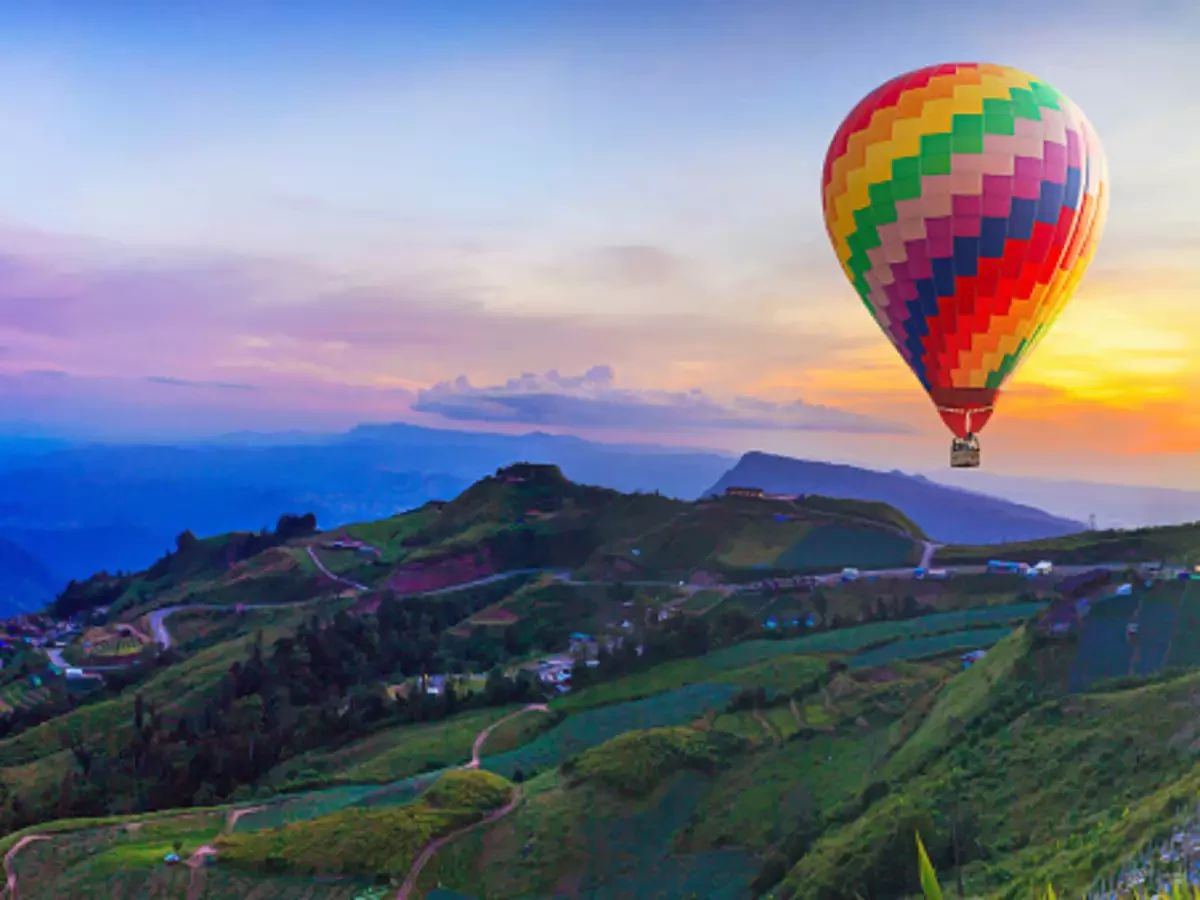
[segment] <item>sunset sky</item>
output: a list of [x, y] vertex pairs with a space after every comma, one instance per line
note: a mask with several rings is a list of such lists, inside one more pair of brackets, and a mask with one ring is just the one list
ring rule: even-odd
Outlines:
[[1113, 203], [1099, 253], [1075, 301], [1012, 383], [983, 441], [990, 471], [1200, 486], [1200, 180], [1193, 175], [1200, 138], [1200, 99], [1194, 89], [1200, 3], [1090, 0], [977, 3], [745, 0], [429, 0], [425, 2], [51, 0], [0, 11], [0, 431], [136, 438], [254, 429], [329, 429], [395, 419], [448, 427], [565, 431], [591, 437], [776, 452], [924, 471], [945, 466], [949, 438], [922, 391], [845, 282], [822, 228], [818, 181], [825, 149], [842, 116], [868, 91], [895, 74], [936, 61], [988, 59], [1030, 71], [1069, 95], [1093, 121], [1109, 157]]

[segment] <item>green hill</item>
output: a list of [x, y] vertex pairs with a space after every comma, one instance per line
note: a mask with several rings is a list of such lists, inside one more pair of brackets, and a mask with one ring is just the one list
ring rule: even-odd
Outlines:
[[[0, 819], [8, 849], [30, 836], [12, 861], [21, 897], [308, 897], [314, 900], [392, 897], [407, 878], [420, 896], [507, 900], [567, 897], [905, 897], [919, 891], [913, 835], [919, 831], [945, 886], [961, 878], [967, 897], [1027, 897], [1048, 882], [1069, 897], [1131, 865], [1194, 813], [1200, 794], [1196, 708], [1200, 685], [1200, 581], [1160, 583], [1117, 597], [1092, 596], [1086, 610], [1057, 599], [1050, 580], [976, 574], [920, 583], [903, 576], [923, 540], [909, 521], [880, 504], [721, 498], [692, 503], [573, 485], [551, 466], [508, 467], [449, 502], [321, 534], [295, 516], [274, 533], [179, 539], [178, 548], [146, 572], [99, 576], [68, 588], [55, 607], [104, 619], [103, 629], [168, 630], [172, 648], [111, 673], [88, 693], [75, 694], [30, 650], [0, 671], [0, 695], [12, 711], [0, 717]], [[1029, 554], [1069, 563], [1187, 556], [1190, 528], [1084, 535], [1026, 546]], [[596, 636], [591, 665], [575, 662], [566, 695], [535, 674], [539, 659], [570, 654], [576, 631]], [[851, 565], [896, 571], [880, 579], [806, 590], [770, 579]], [[166, 855], [213, 852], [206, 866], [169, 866]], [[946, 560], [969, 560], [979, 549], [948, 547]], [[984, 657], [967, 668], [961, 654], [979, 648]], [[1020, 549], [1002, 546], [986, 554], [1012, 558]]]
[[996, 558], [1032, 563], [1048, 558], [1060, 564], [1076, 564], [1167, 561], [1178, 564], [1192, 564], [1200, 560], [1200, 522], [1191, 524], [1122, 530], [1089, 531], [1052, 539], [983, 546], [948, 545], [938, 551], [938, 560], [947, 563], [979, 563]]

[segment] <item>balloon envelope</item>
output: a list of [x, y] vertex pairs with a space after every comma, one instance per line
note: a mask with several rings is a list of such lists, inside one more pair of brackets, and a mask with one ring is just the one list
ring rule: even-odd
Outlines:
[[1077, 106], [1044, 82], [1012, 68], [985, 63], [933, 65], [895, 78], [861, 100], [837, 130], [825, 159], [822, 190], [826, 227], [840, 263], [865, 305], [929, 394], [947, 426], [959, 437], [979, 432], [992, 413], [1000, 389], [1061, 312], [1091, 260], [1105, 220], [1108, 198], [1106, 161], [1094, 130]]

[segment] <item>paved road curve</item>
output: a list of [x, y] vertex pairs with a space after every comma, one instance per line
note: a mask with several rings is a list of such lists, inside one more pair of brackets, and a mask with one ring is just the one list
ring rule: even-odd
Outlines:
[[[624, 583], [630, 586], [666, 587], [684, 588], [689, 593], [710, 588], [668, 580], [628, 580], [616, 579], [586, 580], [572, 579], [568, 570], [530, 568], [506, 571], [467, 582], [438, 589], [407, 594], [402, 596], [436, 596], [467, 590], [524, 575], [545, 574], [571, 585]], [[202, 604], [175, 605], [154, 610], [148, 614], [151, 632], [155, 641], [167, 650], [173, 642], [165, 621], [176, 612], [191, 610], [230, 611], [230, 605]], [[1054, 575], [1075, 575], [1100, 567], [1118, 570], [1146, 565], [1146, 563], [1103, 563], [1105, 564], [1055, 566]], [[914, 578], [914, 567], [859, 571], [860, 578]], [[334, 581], [360, 591], [370, 590], [367, 586], [336, 576], [323, 565], [309, 547], [308, 552], [314, 563], [322, 573]], [[242, 609], [267, 609], [306, 605], [322, 601], [323, 596], [289, 603], [244, 604]], [[930, 542], [923, 542], [923, 551], [920, 565], [927, 569], [940, 545]], [[951, 566], [955, 574], [983, 574], [989, 570], [983, 565]], [[715, 586], [726, 590], [745, 591], [761, 589], [765, 582]], [[61, 650], [47, 649], [47, 654], [52, 662], [62, 668], [71, 667], [62, 657]], [[814, 576], [819, 584], [834, 584], [841, 580], [840, 572]], [[82, 666], [83, 671], [98, 673], [120, 669], [121, 665], [104, 666]]]

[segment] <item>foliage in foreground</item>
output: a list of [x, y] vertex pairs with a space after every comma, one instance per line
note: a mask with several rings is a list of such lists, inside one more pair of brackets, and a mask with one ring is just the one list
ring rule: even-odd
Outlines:
[[[943, 894], [937, 879], [936, 873], [926, 851], [919, 832], [916, 832], [919, 874], [923, 896], [928, 900], [943, 900]], [[1130, 896], [1138, 900], [1161, 897], [1165, 900], [1200, 900], [1200, 886], [1186, 884], [1181, 879], [1172, 883], [1168, 894], [1156, 893], [1152, 894], [1142, 889], [1136, 889], [1130, 892]], [[1044, 892], [1038, 895], [1037, 900], [1058, 900], [1052, 885], [1047, 884]]]

